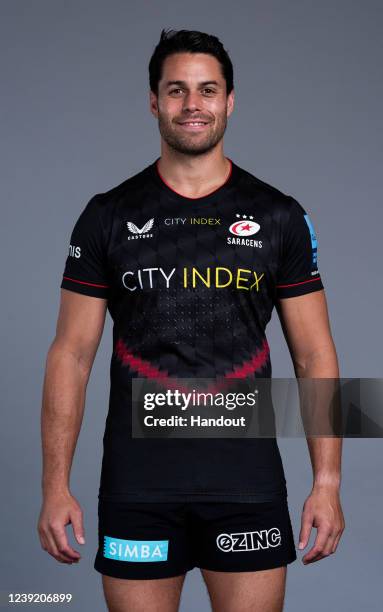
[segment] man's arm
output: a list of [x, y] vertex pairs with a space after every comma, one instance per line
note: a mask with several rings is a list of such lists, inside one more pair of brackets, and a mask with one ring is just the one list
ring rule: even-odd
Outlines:
[[[299, 548], [306, 548], [313, 525], [319, 529], [313, 548], [302, 558], [304, 563], [316, 561], [334, 552], [337, 546], [345, 525], [339, 497], [341, 480], [341, 462], [342, 438], [333, 438], [307, 437], [308, 446], [313, 470], [313, 486], [311, 494], [306, 501], [303, 509]], [[300, 296], [278, 300], [277, 309], [284, 334], [289, 348], [297, 378], [339, 378], [338, 362], [335, 348], [331, 333], [326, 300], [324, 291], [320, 290]]]
[[105, 320], [107, 300], [88, 296], [62, 289], [60, 307], [55, 338], [48, 351], [44, 383], [41, 422], [43, 461], [42, 490], [43, 494], [43, 502], [38, 524], [38, 530], [42, 547], [58, 560], [65, 563], [71, 563], [79, 560], [80, 554], [69, 545], [65, 530], [67, 524], [72, 523], [77, 542], [83, 543], [83, 524], [81, 508], [70, 492], [70, 471], [77, 441], [83, 419], [86, 388], [93, 363], [102, 334]]

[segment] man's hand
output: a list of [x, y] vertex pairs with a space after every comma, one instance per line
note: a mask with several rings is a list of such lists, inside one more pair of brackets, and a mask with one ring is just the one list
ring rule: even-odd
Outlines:
[[303, 549], [307, 546], [310, 536], [312, 527], [317, 528], [317, 535], [313, 546], [302, 559], [303, 564], [308, 564], [319, 560], [335, 552], [345, 527], [345, 523], [341, 506], [339, 495], [339, 489], [332, 486], [325, 486], [315, 487], [314, 485], [312, 492], [306, 500], [303, 507], [300, 536], [298, 549]]
[[38, 531], [42, 548], [60, 562], [70, 564], [78, 562], [81, 557], [80, 553], [74, 549], [69, 545], [65, 528], [67, 524], [72, 524], [74, 535], [79, 544], [85, 544], [83, 522], [83, 517], [81, 508], [76, 499], [69, 493], [63, 493], [47, 495], [44, 499], [38, 522]]

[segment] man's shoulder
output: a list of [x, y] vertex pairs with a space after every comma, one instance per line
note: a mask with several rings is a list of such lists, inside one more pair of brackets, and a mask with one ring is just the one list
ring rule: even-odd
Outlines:
[[268, 215], [271, 214], [274, 221], [282, 224], [289, 223], [290, 219], [305, 213], [305, 210], [295, 197], [291, 195], [279, 188], [261, 179], [255, 174], [239, 166], [241, 180], [239, 182], [239, 187], [247, 199], [256, 203], [261, 208], [262, 212]]
[[261, 179], [255, 174], [250, 171], [238, 166], [240, 170], [241, 179], [239, 184], [241, 189], [250, 197], [255, 197], [266, 204], [271, 204], [275, 207], [287, 211], [293, 207], [296, 201], [292, 196], [283, 191], [279, 188]]
[[[274, 212], [280, 211], [287, 213], [294, 207], [300, 207], [299, 203], [290, 195], [274, 185], [267, 182], [254, 173], [236, 164], [240, 180], [236, 184], [237, 188], [246, 196], [257, 201], [273, 207]], [[150, 163], [142, 169], [128, 177], [118, 184], [98, 193], [94, 196], [96, 206], [103, 208], [107, 207], [110, 212], [113, 207], [112, 204], [124, 201], [128, 198], [131, 202], [131, 197], [141, 194], [147, 189], [150, 184], [150, 180], [153, 163]]]
[[117, 200], [129, 193], [131, 193], [146, 187], [148, 183], [149, 173], [152, 164], [146, 165], [146, 167], [125, 179], [121, 182], [109, 188], [102, 192], [96, 194], [96, 196], [100, 202], [109, 202], [113, 200]]

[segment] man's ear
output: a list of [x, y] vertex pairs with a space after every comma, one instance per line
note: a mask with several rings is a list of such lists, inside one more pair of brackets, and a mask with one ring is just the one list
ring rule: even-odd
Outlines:
[[158, 117], [158, 97], [154, 92], [150, 90], [149, 93], [150, 112], [156, 117]]
[[227, 117], [229, 117], [233, 111], [234, 109], [234, 104], [235, 98], [234, 87], [233, 89], [227, 97]]

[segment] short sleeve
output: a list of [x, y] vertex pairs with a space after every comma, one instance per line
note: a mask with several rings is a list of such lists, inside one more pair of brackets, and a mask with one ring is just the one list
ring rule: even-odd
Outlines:
[[323, 289], [323, 285], [318, 268], [317, 239], [311, 219], [302, 206], [293, 198], [289, 197], [291, 205], [289, 212], [281, 229], [281, 251], [276, 284], [276, 298], [282, 298], [295, 297]]
[[104, 230], [101, 220], [100, 211], [101, 201], [99, 195], [95, 195], [90, 200], [76, 222], [71, 235], [69, 248], [61, 284], [62, 288], [93, 297], [108, 298], [109, 288], [106, 260]]

